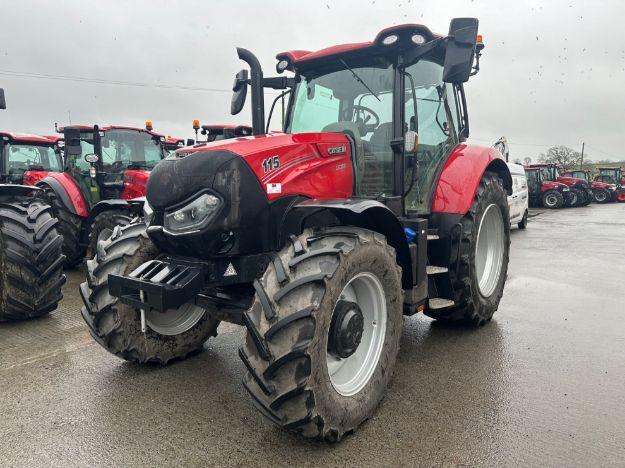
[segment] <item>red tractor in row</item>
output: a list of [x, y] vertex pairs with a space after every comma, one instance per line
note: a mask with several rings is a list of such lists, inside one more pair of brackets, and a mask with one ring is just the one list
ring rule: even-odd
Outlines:
[[616, 189], [613, 195], [613, 199], [619, 202], [625, 202], [625, 171], [619, 167], [598, 167], [599, 173], [595, 178], [595, 181], [600, 181], [615, 186]]
[[525, 167], [525, 171], [528, 187], [529, 205], [533, 207], [538, 207], [542, 206], [551, 209], [558, 209], [566, 206], [570, 206], [571, 199], [569, 187], [563, 183], [544, 179], [544, 173], [542, 168], [536, 167]]
[[[54, 142], [44, 137], [18, 135], [8, 132], [0, 132], [0, 166], [2, 180], [0, 184], [0, 299], [0, 321], [25, 319], [44, 315], [54, 310], [62, 298], [62, 287], [65, 281], [63, 270], [62, 238], [58, 230], [58, 221], [53, 217], [51, 207], [42, 202], [37, 196], [38, 189], [24, 184], [24, 180], [57, 168], [59, 155], [54, 146]], [[6, 109], [4, 91], [0, 87], [0, 109]]]
[[93, 256], [97, 239], [102, 231], [113, 229], [117, 225], [127, 225], [142, 207], [142, 201], [133, 201], [145, 195], [145, 189], [150, 170], [165, 157], [164, 137], [144, 129], [118, 126], [103, 127], [74, 125], [61, 128], [65, 143], [65, 159], [63, 172], [50, 173], [36, 183], [42, 189], [58, 220], [63, 239], [63, 251], [66, 257], [66, 266], [72, 267]]
[[565, 206], [577, 207], [580, 206], [586, 206], [592, 202], [594, 198], [589, 183], [582, 179], [572, 177], [568, 177], [561, 174], [558, 165], [554, 163], [535, 163], [529, 167], [541, 169], [543, 181], [548, 181], [561, 183], [565, 185], [569, 188], [568, 200], [565, 200]]
[[[94, 339], [109, 352], [129, 361], [167, 363], [199, 350], [223, 320], [247, 327], [247, 337], [239, 353], [247, 372], [243, 383], [257, 409], [272, 423], [308, 436], [336, 441], [373, 415], [393, 374], [402, 334], [403, 316], [422, 312], [439, 321], [478, 327], [489, 322], [499, 305], [507, 275], [510, 233], [508, 198], [513, 185], [507, 164], [497, 149], [467, 144], [469, 122], [464, 83], [478, 71], [482, 47], [476, 18], [452, 19], [448, 36], [436, 35], [423, 25], [407, 24], [384, 29], [371, 41], [339, 45], [315, 52], [296, 50], [277, 54], [277, 73], [292, 72], [294, 76], [264, 77], [258, 58], [244, 48], [237, 53], [250, 67], [236, 74], [231, 112], [240, 112], [251, 89], [253, 135], [181, 149], [154, 167], [147, 184], [144, 221], [115, 229], [98, 243], [95, 259], [88, 261], [87, 281], [81, 285], [82, 313]], [[264, 88], [283, 90], [289, 97], [283, 132], [266, 132]]]
[[586, 181], [589, 184], [592, 191], [594, 201], [598, 203], [607, 203], [616, 199], [617, 194], [616, 185], [600, 181], [592, 180], [591, 174], [590, 170], [566, 170], [561, 173], [568, 177], [575, 178]]

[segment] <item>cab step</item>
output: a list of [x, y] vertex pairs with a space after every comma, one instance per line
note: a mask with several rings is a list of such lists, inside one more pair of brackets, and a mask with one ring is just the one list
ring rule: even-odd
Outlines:
[[449, 308], [455, 305], [455, 302], [452, 300], [441, 298], [430, 298], [428, 301], [429, 305], [429, 308], [435, 310], [440, 310]]
[[434, 275], [438, 274], [447, 273], [448, 272], [448, 268], [439, 266], [427, 265], [426, 267], [426, 271], [427, 275]]

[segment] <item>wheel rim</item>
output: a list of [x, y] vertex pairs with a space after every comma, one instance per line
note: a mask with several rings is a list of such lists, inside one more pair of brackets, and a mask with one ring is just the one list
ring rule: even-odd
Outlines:
[[169, 309], [164, 312], [151, 311], [146, 313], [146, 323], [148, 327], [157, 333], [168, 336], [172, 336], [181, 334], [193, 328], [201, 319], [205, 313], [204, 309], [193, 304], [185, 304], [177, 309]]
[[595, 198], [597, 202], [601, 202], [605, 201], [607, 197], [605, 193], [606, 192], [598, 192], [595, 194]]
[[552, 207], [556, 205], [557, 201], [557, 197], [553, 194], [549, 194], [545, 199], [546, 204], [550, 207]]
[[502, 262], [504, 251], [504, 228], [502, 215], [497, 205], [492, 204], [487, 207], [480, 222], [477, 239], [475, 261], [475, 265], [480, 293], [485, 297], [489, 297], [495, 290], [499, 280], [502, 268]]
[[384, 289], [379, 279], [372, 273], [364, 272], [353, 277], [341, 292], [341, 299], [358, 304], [363, 316], [363, 328], [362, 337], [356, 351], [347, 358], [339, 358], [326, 351], [327, 367], [331, 383], [336, 391], [343, 396], [351, 396], [361, 391], [373, 375], [384, 345], [387, 317], [386, 299]]

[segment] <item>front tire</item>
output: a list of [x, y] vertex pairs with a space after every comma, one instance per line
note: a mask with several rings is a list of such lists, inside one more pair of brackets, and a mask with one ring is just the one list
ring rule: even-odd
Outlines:
[[144, 263], [155, 258], [158, 254], [158, 250], [148, 237], [145, 224], [141, 222], [122, 227], [115, 228], [110, 238], [100, 241], [95, 258], [87, 262], [87, 282], [81, 284], [80, 291], [84, 304], [82, 315], [90, 330], [92, 337], [108, 351], [125, 360], [143, 363], [154, 362], [163, 365], [174, 359], [183, 359], [189, 354], [200, 349], [210, 336], [215, 336], [219, 322], [208, 310], [204, 310], [192, 305], [186, 305], [178, 309], [164, 312], [146, 312], [147, 328], [145, 333], [141, 331], [140, 311], [122, 303], [108, 293], [108, 274], [126, 275]]
[[[255, 282], [256, 296], [253, 306], [243, 317], [248, 330], [245, 344], [239, 351], [248, 372], [243, 382], [258, 410], [274, 424], [298, 432], [307, 437], [337, 441], [372, 415], [380, 402], [394, 369], [401, 335], [402, 319], [401, 269], [396, 264], [395, 252], [381, 235], [364, 229], [344, 227], [324, 229], [318, 232], [307, 230], [279, 252], [260, 280]], [[353, 348], [358, 332], [349, 328], [352, 319], [358, 321], [358, 312], [362, 317], [362, 335], [352, 354], [347, 355]]]
[[0, 280], [0, 321], [26, 319], [45, 315], [56, 309], [58, 303], [62, 298], [62, 287], [65, 281], [63, 271], [62, 238], [57, 229], [58, 223], [52, 216], [52, 211], [50, 207], [38, 200], [28, 200], [22, 202], [0, 203]]
[[96, 215], [96, 216], [91, 224], [89, 235], [89, 244], [86, 251], [86, 260], [90, 260], [95, 256], [97, 243], [99, 238], [103, 233], [106, 237], [108, 230], [112, 232], [115, 226], [125, 226], [131, 223], [132, 219], [129, 212], [124, 210], [108, 210]]
[[509, 210], [506, 193], [501, 180], [496, 174], [486, 172], [481, 180], [473, 202], [469, 211], [460, 221], [462, 228], [461, 233], [456, 245], [452, 245], [451, 252], [458, 252], [457, 261], [449, 261], [449, 277], [456, 305], [447, 309], [438, 309], [426, 308], [425, 314], [442, 322], [462, 324], [472, 326], [481, 326], [490, 321], [502, 297], [508, 269], [510, 238]]
[[594, 191], [593, 196], [596, 203], [602, 204], [607, 203], [611, 201], [611, 195], [609, 191], [604, 189], [601, 189]]
[[525, 210], [522, 220], [518, 223], [518, 228], [521, 229], [526, 229], [528, 220], [528, 210]]
[[542, 198], [542, 202], [543, 206], [549, 209], [559, 209], [564, 205], [565, 201], [563, 195], [559, 192], [555, 190], [549, 190], [543, 194]]

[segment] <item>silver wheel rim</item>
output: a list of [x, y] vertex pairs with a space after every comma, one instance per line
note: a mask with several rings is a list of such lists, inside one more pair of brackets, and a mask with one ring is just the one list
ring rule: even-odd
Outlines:
[[169, 309], [164, 312], [151, 311], [146, 313], [146, 323], [148, 327], [157, 333], [168, 336], [172, 336], [181, 334], [193, 328], [201, 319], [205, 313], [204, 309], [193, 304], [185, 304], [177, 309]]
[[504, 251], [504, 228], [502, 215], [497, 205], [491, 204], [486, 209], [481, 219], [477, 237], [475, 261], [475, 265], [480, 293], [485, 297], [491, 296], [495, 290], [499, 280], [502, 268], [502, 262]]
[[607, 196], [605, 193], [606, 192], [597, 192], [595, 196], [595, 198], [598, 202], [602, 202], [606, 200]]
[[363, 333], [359, 346], [351, 356], [341, 359], [326, 351], [327, 367], [331, 383], [336, 391], [343, 396], [352, 396], [361, 391], [371, 378], [377, 366], [384, 344], [387, 321], [387, 310], [384, 289], [379, 279], [371, 273], [364, 272], [354, 276], [344, 288], [340, 299], [357, 303], [363, 315]]
[[555, 206], [556, 202], [557, 204], [557, 199], [555, 195], [551, 194], [549, 194], [546, 198], [546, 204], [550, 207]]

